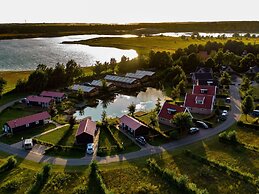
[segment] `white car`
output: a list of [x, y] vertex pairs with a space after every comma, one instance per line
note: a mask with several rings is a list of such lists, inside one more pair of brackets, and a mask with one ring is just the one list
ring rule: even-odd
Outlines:
[[227, 110], [223, 110], [222, 115], [223, 116], [227, 117], [226, 116], [228, 115], [228, 111]]
[[94, 150], [94, 144], [93, 143], [89, 143], [88, 145], [87, 143], [87, 149], [86, 150], [87, 154], [91, 154], [89, 155], [93, 154]]
[[199, 132], [199, 128], [195, 127], [193, 127], [189, 129], [189, 133], [191, 134], [195, 134], [193, 133]]

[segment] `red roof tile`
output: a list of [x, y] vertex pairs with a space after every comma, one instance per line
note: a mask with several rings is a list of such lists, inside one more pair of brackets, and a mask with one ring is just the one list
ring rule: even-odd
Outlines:
[[169, 110], [171, 109], [176, 111], [176, 113], [183, 112], [185, 111], [185, 107], [183, 107], [176, 105], [171, 104], [167, 102], [165, 102], [158, 115], [158, 117], [159, 117], [170, 120], [173, 118], [174, 114], [169, 114], [168, 108]]
[[123, 115], [120, 119], [120, 123], [124, 123], [125, 124], [132, 129], [135, 130], [142, 126], [148, 127], [142, 123], [134, 118], [131, 117], [127, 115]]
[[31, 115], [24, 117], [15, 119], [7, 122], [7, 124], [10, 126], [8, 127], [14, 128], [26, 125], [27, 124], [28, 124], [38, 121], [48, 119], [52, 118], [51, 117], [47, 111], [39, 113], [32, 115]]
[[47, 97], [35, 96], [28, 96], [27, 99], [29, 102], [34, 102], [47, 103], [51, 102], [52, 98]]
[[86, 133], [93, 136], [95, 135], [96, 125], [96, 123], [90, 119], [88, 119], [90, 118], [86, 119], [80, 122], [80, 124], [76, 134], [76, 136], [80, 135], [84, 133]]
[[[184, 106], [187, 107], [196, 108], [211, 109], [211, 108], [213, 104], [213, 102], [214, 96], [210, 95], [206, 95], [192, 94], [187, 94], [185, 100]], [[202, 104], [198, 104], [196, 103], [196, 99], [203, 99], [204, 97], [204, 103]]]
[[42, 91], [40, 95], [41, 96], [48, 97], [50, 97], [55, 98], [53, 97], [59, 98], [63, 97], [65, 94], [66, 93], [51, 91]]
[[[193, 88], [193, 89], [192, 93], [195, 94], [201, 94], [212, 95], [216, 95], [216, 86], [202, 85], [195, 85]], [[204, 89], [208, 91], [204, 93], [201, 93], [201, 89], [202, 90]]]

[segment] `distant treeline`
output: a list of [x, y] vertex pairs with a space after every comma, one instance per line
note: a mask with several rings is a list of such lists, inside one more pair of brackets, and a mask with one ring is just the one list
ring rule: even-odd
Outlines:
[[55, 24], [42, 23], [40, 24], [0, 24], [0, 39], [16, 38], [37, 37], [46, 37], [67, 35], [84, 34], [134, 34], [138, 35], [143, 34], [149, 34], [167, 32], [220, 32], [224, 33], [229, 32], [240, 32], [259, 33], [259, 21], [230, 21], [226, 22], [196, 22], [162, 23], [147, 23], [125, 24], [124, 25], [118, 24], [82, 24], [78, 23], [72, 24], [67, 23]]

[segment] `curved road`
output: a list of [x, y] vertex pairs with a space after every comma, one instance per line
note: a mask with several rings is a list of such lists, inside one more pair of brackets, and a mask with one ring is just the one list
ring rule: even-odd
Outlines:
[[[99, 157], [93, 158], [100, 163], [107, 163], [123, 161], [142, 157], [163, 152], [164, 151], [170, 151], [185, 145], [191, 144], [204, 139], [208, 138], [217, 134], [225, 130], [235, 123], [239, 118], [241, 113], [240, 109], [241, 103], [240, 95], [239, 94], [238, 87], [239, 79], [235, 84], [230, 86], [231, 104], [231, 110], [226, 121], [220, 125], [214, 128], [207, 130], [201, 130], [198, 134], [190, 135], [182, 139], [175, 141], [159, 146], [151, 146], [147, 148], [144, 148], [138, 151], [125, 154], [103, 157]], [[86, 165], [90, 164], [93, 159], [92, 157], [88, 156], [78, 159], [65, 159], [53, 157], [49, 156], [41, 155], [12, 147], [6, 144], [0, 143], [0, 149], [1, 151], [16, 155], [22, 158], [36, 162], [45, 162], [57, 165], [66, 165], [73, 166], [82, 165]], [[14, 102], [10, 102], [9, 105]], [[0, 107], [0, 113], [2, 108]]]

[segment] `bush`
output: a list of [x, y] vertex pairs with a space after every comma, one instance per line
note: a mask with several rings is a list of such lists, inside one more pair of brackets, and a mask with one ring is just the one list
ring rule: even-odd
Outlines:
[[85, 186], [79, 186], [75, 188], [74, 187], [73, 194], [87, 194], [87, 192], [88, 188]]
[[59, 173], [53, 176], [52, 177], [50, 181], [48, 181], [48, 182], [44, 187], [44, 191], [47, 193], [54, 193], [52, 192], [57, 191], [59, 190], [63, 187], [69, 184], [69, 182], [72, 178], [72, 176], [70, 174], [66, 173]]
[[19, 180], [13, 179], [15, 180], [9, 180], [0, 188], [3, 190], [8, 193], [12, 193], [19, 189], [22, 183], [20, 180]]
[[131, 193], [140, 194], [156, 194], [160, 193], [159, 190], [160, 189], [156, 186], [149, 183], [141, 183], [136, 187], [138, 188], [135, 188], [131, 189]]
[[196, 185], [195, 184], [190, 182], [187, 176], [183, 175], [179, 175], [172, 171], [166, 168], [164, 169], [159, 166], [158, 165], [154, 159], [148, 159], [147, 162], [148, 167], [154, 172], [158, 174], [166, 181], [170, 184], [172, 184], [179, 188], [184, 193], [188, 193], [193, 194], [197, 193], [202, 194], [206, 194], [209, 192], [205, 189], [198, 189]]
[[17, 161], [14, 156], [9, 156], [11, 157], [8, 157], [6, 161], [0, 166], [0, 173], [2, 173], [6, 171], [8, 171], [15, 167], [17, 163]]
[[253, 124], [245, 123], [242, 121], [238, 121], [237, 124], [238, 126], [250, 128], [255, 130], [259, 130], [259, 125]]
[[220, 134], [219, 135], [219, 141], [224, 142], [228, 142], [233, 144], [237, 144], [238, 142], [236, 132], [234, 129], [233, 131], [229, 131], [229, 132], [226, 131]]

